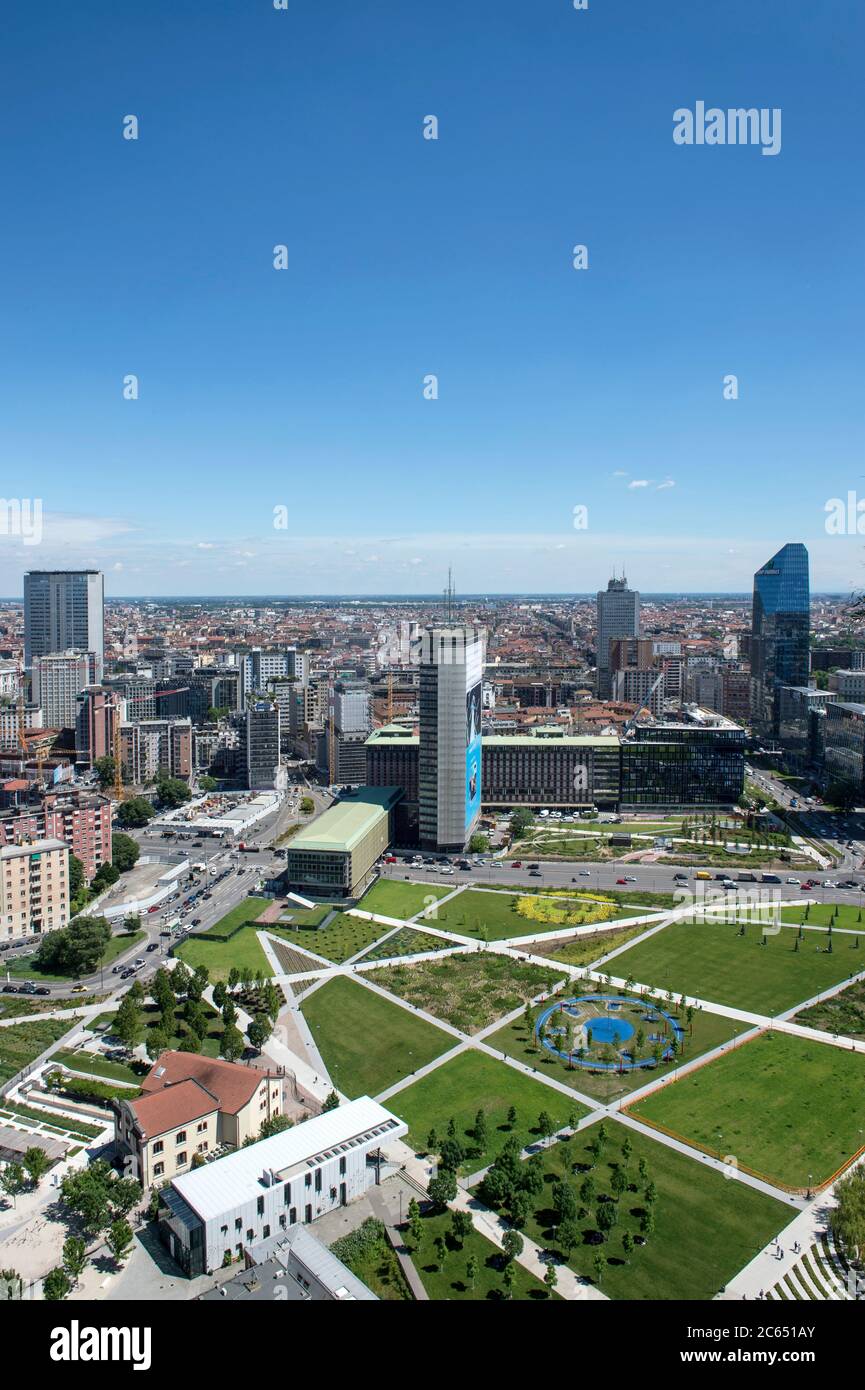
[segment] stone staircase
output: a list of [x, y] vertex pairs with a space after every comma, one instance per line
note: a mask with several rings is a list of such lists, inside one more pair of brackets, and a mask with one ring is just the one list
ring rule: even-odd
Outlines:
[[[830, 1231], [826, 1233], [802, 1254], [793, 1269], [766, 1293], [766, 1299], [773, 1301], [852, 1301], [857, 1297], [857, 1276], [836, 1246]], [[860, 1275], [858, 1279], [858, 1297], [865, 1297], [865, 1279]]]

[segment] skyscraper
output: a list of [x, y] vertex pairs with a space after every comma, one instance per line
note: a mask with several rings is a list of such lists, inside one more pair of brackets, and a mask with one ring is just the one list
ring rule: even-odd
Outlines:
[[610, 660], [610, 644], [613, 639], [640, 637], [640, 594], [628, 588], [625, 575], [620, 579], [610, 578], [606, 591], [597, 592], [597, 691], [599, 699], [609, 699], [611, 691]]
[[752, 722], [759, 737], [778, 738], [780, 710], [777, 692], [780, 685], [807, 687], [809, 675], [810, 598], [808, 552], [803, 543], [787, 543], [754, 575], [751, 646], [752, 700], [751, 704]]
[[102, 678], [104, 654], [104, 575], [99, 571], [48, 571], [34, 570], [26, 573], [24, 579], [25, 639], [25, 665], [30, 669], [34, 657], [70, 651], [93, 652], [96, 657], [96, 681]]
[[456, 625], [425, 627], [421, 637], [419, 682], [419, 835], [422, 848], [456, 852], [464, 850], [477, 824], [481, 805], [481, 705], [485, 636], [482, 628]]

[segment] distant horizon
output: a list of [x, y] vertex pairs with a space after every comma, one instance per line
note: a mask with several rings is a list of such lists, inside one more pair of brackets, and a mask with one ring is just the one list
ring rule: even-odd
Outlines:
[[[342, 602], [354, 604], [364, 604], [381, 602], [418, 603], [442, 603], [442, 592], [420, 593], [361, 593], [335, 592], [327, 593], [192, 594], [188, 595], [166, 594], [114, 595], [105, 597], [105, 604], [140, 603], [169, 603], [189, 605], [199, 603], [237, 603], [244, 604]], [[559, 601], [593, 601], [598, 591], [498, 591], [488, 590], [455, 595], [453, 601], [458, 606], [473, 602], [554, 600]], [[681, 590], [655, 591], [637, 590], [643, 600], [726, 600], [740, 602], [752, 602], [751, 591], [699, 591]], [[846, 599], [851, 596], [843, 591], [811, 590], [811, 599]], [[23, 606], [23, 596], [0, 597], [0, 603]]]

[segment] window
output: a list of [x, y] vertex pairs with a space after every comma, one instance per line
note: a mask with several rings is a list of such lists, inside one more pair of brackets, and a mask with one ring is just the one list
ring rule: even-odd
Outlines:
[[263, 1227], [262, 1238], [267, 1239], [270, 1235], [271, 1229], [269, 1224], [265, 1224]]
[[187, 1160], [187, 1154], [185, 1150], [177, 1154], [176, 1158], [176, 1162], [178, 1167], [186, 1164]]
[[247, 1243], [250, 1244], [254, 1241], [254, 1232], [252, 1228], [249, 1228], [246, 1233]]
[[280, 1228], [284, 1230], [286, 1227], [286, 1218], [284, 1213], [279, 1215], [279, 1224]]
[[206, 1132], [208, 1127], [208, 1123], [206, 1120], [201, 1122], [197, 1126], [197, 1132], [199, 1133]]
[[235, 1221], [235, 1231], [240, 1232], [242, 1225], [242, 1218], [237, 1218]]
[[159, 1154], [163, 1152], [164, 1146], [163, 1141], [159, 1140], [154, 1143], [153, 1148], [153, 1154]]
[[305, 1175], [305, 1187], [311, 1187], [311, 1173], [307, 1172]]
[[339, 1171], [340, 1175], [346, 1175], [346, 1161], [345, 1157], [341, 1157], [339, 1163]]
[[154, 1165], [154, 1177], [159, 1177], [163, 1175], [164, 1171], [164, 1163], [161, 1162]]
[[315, 1192], [321, 1192], [322, 1188], [322, 1171], [320, 1168], [316, 1170], [315, 1179]]
[[264, 1199], [262, 1195], [257, 1198], [257, 1214], [260, 1216], [264, 1214]]
[[175, 1139], [175, 1144], [185, 1143], [187, 1136], [186, 1130], [181, 1130], [176, 1134]]
[[291, 1202], [291, 1188], [290, 1184], [286, 1184], [284, 1188], [284, 1205], [289, 1206]]

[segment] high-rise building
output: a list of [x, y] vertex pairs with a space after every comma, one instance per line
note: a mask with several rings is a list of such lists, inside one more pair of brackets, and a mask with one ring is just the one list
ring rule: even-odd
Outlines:
[[459, 853], [465, 848], [477, 824], [481, 806], [481, 732], [483, 671], [485, 639], [484, 630], [471, 625], [427, 626], [421, 636], [419, 675], [419, 830], [421, 847]]
[[280, 741], [281, 711], [278, 705], [262, 701], [251, 705], [247, 711], [243, 728], [243, 746], [247, 784], [250, 789], [273, 790], [280, 786]]
[[46, 655], [34, 655], [32, 666], [33, 701], [41, 707], [46, 728], [75, 729], [78, 709], [78, 698], [83, 689], [98, 682], [96, 653], [67, 651]]
[[32, 934], [42, 934], [67, 926], [69, 918], [68, 846], [60, 839], [49, 838], [18, 845], [8, 845], [0, 849], [0, 937], [4, 942]]
[[25, 664], [30, 669], [34, 657], [72, 650], [95, 653], [96, 658], [96, 680], [102, 679], [104, 655], [104, 577], [101, 571], [52, 571], [35, 570], [25, 573], [24, 580]]
[[625, 575], [620, 579], [614, 577], [610, 579], [606, 591], [597, 592], [597, 691], [599, 699], [609, 699], [611, 688], [610, 663], [610, 645], [614, 638], [635, 638], [640, 636], [640, 594], [628, 588]]
[[808, 551], [802, 543], [787, 543], [754, 575], [751, 646], [752, 697], [751, 711], [754, 728], [759, 737], [777, 739], [779, 732], [778, 688], [783, 685], [808, 686], [809, 674], [810, 593]]
[[136, 784], [146, 784], [163, 775], [188, 781], [192, 771], [192, 726], [189, 720], [152, 719], [130, 724], [122, 724], [120, 730], [121, 758], [124, 780]]
[[122, 699], [116, 692], [94, 685], [81, 691], [77, 699], [76, 727], [76, 749], [77, 761], [91, 767], [99, 758], [112, 757], [115, 719], [122, 718]]

